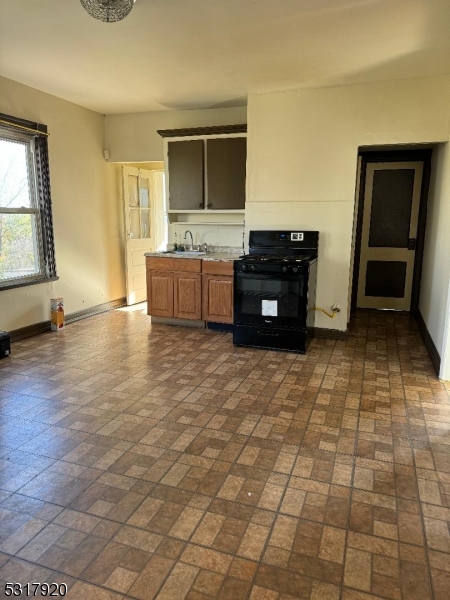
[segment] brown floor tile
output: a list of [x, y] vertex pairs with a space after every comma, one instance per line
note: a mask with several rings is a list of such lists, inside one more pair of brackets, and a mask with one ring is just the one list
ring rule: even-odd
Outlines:
[[272, 591], [302, 599], [309, 600], [312, 589], [312, 580], [305, 576], [280, 569], [275, 568], [268, 565], [262, 565], [258, 570], [255, 580], [255, 584], [261, 588], [268, 589]]
[[202, 569], [200, 569], [193, 584], [192, 589], [199, 593], [209, 596], [216, 597], [219, 593], [221, 587], [224, 580], [224, 576], [213, 572]]
[[[450, 583], [450, 387], [436, 379], [415, 323], [404, 315], [359, 311], [353, 316], [347, 340], [314, 339], [306, 355], [233, 347], [228, 333], [153, 325], [145, 312], [113, 312], [68, 326], [63, 336], [44, 335], [14, 343], [14, 354], [0, 365], [0, 581], [67, 581], [69, 598], [195, 600], [233, 599], [270, 600], [447, 600]], [[119, 350], [114, 345], [118, 336], [128, 338]]]

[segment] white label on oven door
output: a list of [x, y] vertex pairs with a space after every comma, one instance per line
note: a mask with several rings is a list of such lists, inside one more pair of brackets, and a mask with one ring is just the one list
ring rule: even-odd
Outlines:
[[262, 300], [262, 316], [272, 316], [276, 317], [278, 312], [278, 301], [264, 300]]

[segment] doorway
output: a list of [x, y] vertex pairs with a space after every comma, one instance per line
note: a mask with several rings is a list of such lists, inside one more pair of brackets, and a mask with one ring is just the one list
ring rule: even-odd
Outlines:
[[351, 310], [361, 308], [404, 311], [415, 314], [418, 309], [425, 232], [427, 203], [432, 149], [408, 150], [373, 150], [359, 151], [360, 175], [355, 238], [355, 246]]
[[[164, 184], [164, 171], [160, 169], [145, 169], [146, 163], [142, 165], [121, 165], [122, 181], [125, 236], [125, 273], [127, 306], [134, 305], [146, 301], [147, 297], [145, 253], [159, 250], [165, 239], [164, 224], [165, 207]], [[153, 166], [151, 162], [147, 165]]]

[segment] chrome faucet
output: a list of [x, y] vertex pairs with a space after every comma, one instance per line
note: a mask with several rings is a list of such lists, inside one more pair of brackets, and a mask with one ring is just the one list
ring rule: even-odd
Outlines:
[[188, 229], [185, 233], [184, 238], [185, 241], [188, 233], [189, 235], [190, 233], [191, 239], [191, 248], [193, 248], [193, 236], [191, 231], [189, 230]]

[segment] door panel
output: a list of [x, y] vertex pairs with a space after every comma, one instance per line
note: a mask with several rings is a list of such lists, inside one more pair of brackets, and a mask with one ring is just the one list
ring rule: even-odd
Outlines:
[[208, 184], [207, 188], [208, 202], [207, 209], [245, 209], [246, 163], [246, 137], [237, 138], [226, 138], [210, 139], [206, 140], [207, 170], [207, 176]]
[[360, 263], [358, 283], [357, 306], [363, 308], [391, 309], [408, 311], [410, 307], [413, 275], [415, 258], [414, 242], [417, 235], [418, 217], [422, 184], [423, 162], [390, 162], [388, 163], [368, 163], [366, 170], [366, 182], [364, 197]]
[[369, 247], [387, 247], [404, 248], [408, 246], [410, 222], [415, 173], [415, 169], [383, 170], [374, 171], [371, 213], [369, 235]]
[[146, 290], [146, 279], [145, 275], [146, 274], [138, 273], [134, 275], [132, 280], [133, 286], [136, 289], [141, 289], [145, 288], [145, 292]]
[[403, 298], [405, 293], [406, 274], [407, 268], [407, 263], [400, 261], [373, 261], [371, 260], [367, 262], [365, 293], [366, 296], [376, 296], [386, 298]]
[[174, 273], [174, 317], [178, 318], [193, 319], [201, 319], [201, 274], [178, 273]]
[[174, 317], [174, 312], [173, 308], [174, 304], [174, 281], [173, 274], [160, 272], [148, 271], [147, 276], [148, 294], [147, 292], [148, 302], [148, 314], [151, 315], [165, 317]]
[[169, 194], [169, 208], [172, 210], [198, 210], [204, 208], [204, 172], [203, 165], [204, 147], [203, 140], [188, 140], [184, 141], [174, 141], [168, 143]]
[[220, 276], [208, 275], [203, 275], [203, 319], [207, 321], [232, 324], [233, 320], [233, 278]]

